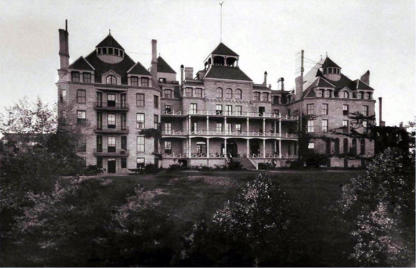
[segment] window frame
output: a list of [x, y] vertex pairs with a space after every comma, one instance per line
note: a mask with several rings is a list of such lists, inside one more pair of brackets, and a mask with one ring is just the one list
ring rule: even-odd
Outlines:
[[[145, 107], [145, 94], [143, 93], [136, 93], [136, 107]], [[139, 96], [143, 98], [141, 100], [139, 97]], [[141, 103], [142, 103], [142, 105], [138, 105]]]
[[79, 83], [81, 82], [80, 79], [81, 79], [80, 76], [80, 72], [74, 71], [72, 71], [71, 74], [71, 82]]
[[107, 85], [117, 85], [117, 77], [115, 75], [111, 74], [110, 74], [106, 76], [106, 80], [105, 80]]
[[77, 103], [80, 104], [86, 104], [86, 90], [84, 89], [77, 89], [76, 97], [77, 99]]
[[143, 136], [137, 136], [136, 143], [136, 149], [137, 153], [144, 153], [145, 151], [145, 137]]
[[145, 127], [145, 114], [143, 113], [136, 113], [136, 128], [139, 129], [144, 129]]

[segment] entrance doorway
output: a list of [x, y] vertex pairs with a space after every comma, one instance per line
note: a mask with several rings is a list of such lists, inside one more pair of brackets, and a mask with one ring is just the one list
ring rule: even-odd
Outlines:
[[108, 173], [116, 173], [116, 160], [114, 159], [108, 159], [107, 163], [108, 167]]
[[259, 140], [251, 140], [250, 143], [250, 154], [254, 154], [258, 156], [260, 153], [260, 144]]
[[230, 157], [237, 157], [238, 155], [237, 144], [234, 142], [227, 142], [227, 154], [230, 155], [232, 156]]
[[265, 111], [265, 107], [260, 106], [259, 109], [259, 116], [263, 116], [263, 115]]

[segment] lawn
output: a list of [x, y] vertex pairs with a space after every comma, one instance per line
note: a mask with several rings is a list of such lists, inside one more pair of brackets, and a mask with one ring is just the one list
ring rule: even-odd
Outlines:
[[[203, 217], [210, 216], [237, 190], [238, 186], [253, 178], [257, 172], [253, 171], [191, 171], [177, 171], [171, 172], [165, 171], [152, 175], [120, 176], [107, 177], [112, 180], [112, 187], [107, 188], [108, 193], [104, 193], [110, 206], [121, 204], [137, 184], [141, 185], [147, 190], [158, 190], [163, 193], [156, 198], [160, 203], [159, 212], [169, 215], [177, 223], [175, 227], [180, 233], [192, 223]], [[278, 182], [287, 193], [295, 205], [302, 211], [300, 216], [304, 227], [309, 234], [305, 241], [313, 247], [307, 247], [312, 251], [307, 254], [314, 257], [314, 265], [323, 266], [348, 266], [347, 260], [341, 260], [340, 255], [347, 242], [341, 226], [337, 226], [331, 210], [339, 199], [342, 185], [349, 182], [352, 177], [357, 176], [364, 172], [353, 170], [314, 170], [310, 171], [267, 171], [273, 181]]]

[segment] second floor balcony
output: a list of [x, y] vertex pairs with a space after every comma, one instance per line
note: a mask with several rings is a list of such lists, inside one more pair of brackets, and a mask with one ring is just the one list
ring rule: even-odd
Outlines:
[[206, 111], [191, 110], [187, 111], [177, 111], [169, 109], [162, 111], [162, 116], [202, 116], [221, 117], [225, 117], [260, 118], [265, 118], [278, 119], [287, 121], [291, 121], [298, 120], [298, 116], [284, 115], [275, 113], [257, 112], [228, 111], [220, 110], [210, 111], [206, 110]]
[[108, 126], [97, 127], [94, 129], [95, 133], [100, 134], [128, 134], [129, 132], [129, 128], [125, 126], [123, 127], [118, 127], [114, 126], [114, 127], [111, 125], [106, 125]]
[[116, 102], [110, 101], [104, 102], [96, 102], [94, 103], [94, 107], [96, 110], [109, 111], [128, 111], [129, 109], [129, 107], [127, 103], [121, 102]]
[[232, 131], [202, 130], [187, 132], [189, 131], [178, 131], [170, 130], [172, 131], [162, 130], [162, 136], [213, 136], [236, 137], [267, 137], [280, 138], [293, 139], [297, 139], [298, 137], [296, 133], [277, 133], [273, 132], [253, 131]]

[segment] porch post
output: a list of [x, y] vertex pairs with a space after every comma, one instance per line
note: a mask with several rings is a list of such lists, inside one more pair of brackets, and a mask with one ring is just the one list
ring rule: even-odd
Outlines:
[[206, 119], [207, 119], [206, 122], [206, 134], [209, 135], [209, 116], [207, 116]]
[[247, 134], [245, 135], [249, 136], [249, 128], [250, 130], [249, 125], [249, 117], [247, 117], [247, 123], [246, 128]]
[[224, 117], [224, 134], [228, 134], [227, 119], [227, 117]]
[[282, 141], [283, 140], [279, 139], [279, 158], [282, 158]]
[[266, 158], [266, 141], [267, 140], [263, 139], [263, 158]]
[[280, 116], [279, 119], [279, 133], [280, 135], [278, 136], [282, 136], [282, 124]]
[[266, 133], [266, 129], [265, 118], [263, 118], [263, 135], [264, 137]]
[[191, 117], [189, 114], [188, 119], [188, 134], [191, 135]]
[[188, 158], [191, 158], [191, 138], [188, 138]]
[[250, 146], [249, 145], [250, 139], [247, 139], [247, 150], [246, 153], [248, 159], [250, 155]]
[[209, 144], [210, 140], [209, 138], [206, 138], [207, 142], [207, 153], [206, 151], [207, 155], [207, 158], [211, 157], [210, 156], [210, 145], [209, 147], [210, 143]]
[[224, 138], [224, 155], [226, 158], [227, 154], [227, 140], [228, 139]]
[[277, 127], [276, 120], [273, 120], [274, 124], [274, 135], [276, 135], [277, 131]]

